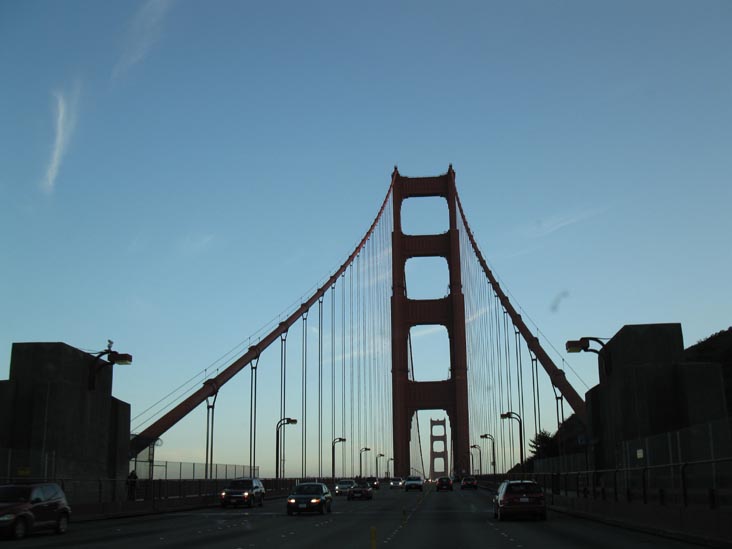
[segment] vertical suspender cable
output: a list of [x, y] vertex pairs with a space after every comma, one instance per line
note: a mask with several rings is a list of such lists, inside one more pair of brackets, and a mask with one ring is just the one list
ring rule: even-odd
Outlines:
[[336, 439], [336, 395], [335, 391], [336, 371], [335, 360], [336, 337], [335, 331], [336, 323], [336, 288], [335, 281], [331, 287], [331, 364], [331, 440]]
[[[342, 335], [341, 356], [342, 354], [341, 366], [342, 374], [341, 401], [342, 405], [341, 418], [341, 436], [348, 440], [346, 425], [346, 346], [346, 272], [344, 271], [342, 277], [342, 325], [341, 329]], [[342, 474], [345, 475], [346, 467], [346, 447], [344, 443], [341, 446], [341, 466]]]
[[319, 324], [318, 333], [319, 338], [318, 351], [318, 432], [318, 477], [322, 479], [322, 445], [322, 413], [323, 401], [322, 397], [323, 375], [323, 295], [318, 299], [318, 320]]
[[301, 400], [302, 406], [301, 418], [302, 424], [302, 459], [301, 457], [302, 467], [301, 475], [304, 479], [307, 475], [307, 323], [308, 311], [305, 311], [302, 316], [303, 323], [302, 338], [302, 396]]
[[350, 335], [350, 366], [349, 370], [350, 390], [350, 397], [349, 401], [350, 409], [350, 428], [349, 447], [351, 451], [350, 468], [351, 476], [354, 476], [354, 449], [356, 440], [354, 440], [355, 435], [354, 424], [354, 336], [353, 332], [354, 322], [354, 309], [353, 286], [353, 263], [349, 267], [350, 274], [349, 278], [350, 296], [350, 305], [349, 309], [350, 317], [349, 327]]
[[[280, 335], [281, 345], [281, 396], [280, 417], [282, 418], [286, 417], [286, 345], [287, 331], [285, 331]], [[277, 465], [280, 467], [280, 473], [279, 478], [285, 478], [285, 429], [281, 429], [280, 432], [281, 436], [280, 453], [280, 464]]]
[[[362, 358], [361, 345], [361, 314], [362, 310], [361, 305], [361, 294], [360, 290], [361, 282], [361, 254], [357, 255], [356, 282], [356, 344], [358, 356], [356, 362], [356, 400], [358, 445], [357, 443], [357, 449], [361, 448], [363, 444], [362, 436], [361, 407], [361, 396], [362, 392], [361, 379], [361, 362]], [[360, 452], [359, 454], [359, 462], [360, 460]]]
[[532, 380], [532, 398], [534, 421], [534, 429], [536, 433], [541, 431], [539, 416], [538, 383], [538, 361], [533, 352], [529, 351], [530, 353]]
[[256, 414], [257, 410], [256, 406], [257, 394], [257, 368], [259, 360], [259, 355], [250, 363], [251, 374], [250, 377], [250, 416], [249, 439], [249, 471], [250, 477], [260, 476], [253, 471], [256, 465]]
[[522, 431], [520, 440], [522, 440], [524, 444], [523, 450], [525, 455], [526, 446], [525, 425], [524, 420], [525, 416], [524, 401], [523, 369], [522, 364], [521, 342], [520, 333], [517, 327], [514, 324], [514, 337], [516, 357], [517, 381], [519, 414], [522, 419], [520, 430]]

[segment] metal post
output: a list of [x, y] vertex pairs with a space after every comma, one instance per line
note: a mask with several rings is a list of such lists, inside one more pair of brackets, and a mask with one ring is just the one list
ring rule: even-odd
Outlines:
[[482, 475], [482, 450], [479, 445], [475, 444], [474, 444], [470, 447], [477, 449], [479, 452], [479, 475]]
[[341, 437], [336, 437], [332, 442], [332, 479], [334, 483], [335, 481], [335, 445], [340, 442], [345, 442], [347, 438]]

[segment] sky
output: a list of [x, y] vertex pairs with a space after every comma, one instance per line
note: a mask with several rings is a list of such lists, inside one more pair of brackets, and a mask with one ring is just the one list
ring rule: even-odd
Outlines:
[[[116, 368], [114, 395], [131, 404], [133, 417], [234, 349], [297, 304], [342, 263], [369, 227], [386, 193], [394, 165], [406, 176], [437, 175], [454, 166], [458, 191], [481, 251], [515, 303], [570, 365], [569, 381], [582, 394], [598, 380], [594, 354], [564, 356], [564, 341], [582, 336], [612, 337], [624, 324], [681, 322], [686, 347], [731, 325], [732, 293], [729, 288], [732, 185], [732, 3], [725, 0], [449, 2], [197, 2], [182, 0], [41, 2], [4, 0], [0, 6], [0, 380], [8, 377], [12, 342], [61, 341], [94, 353], [113, 340], [115, 349], [135, 355], [133, 365]], [[203, 461], [205, 406], [165, 435], [159, 455], [168, 460]], [[245, 384], [237, 380], [230, 392], [239, 402], [217, 432], [242, 434]], [[244, 463], [238, 437], [217, 438], [217, 462]], [[429, 229], [434, 219], [428, 208], [415, 222]]]

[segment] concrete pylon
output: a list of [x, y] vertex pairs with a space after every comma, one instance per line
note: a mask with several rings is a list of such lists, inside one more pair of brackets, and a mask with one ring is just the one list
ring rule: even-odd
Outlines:
[[[464, 297], [462, 293], [459, 240], [454, 172], [451, 165], [446, 174], [435, 177], [410, 178], [401, 176], [395, 168], [392, 181], [394, 227], [392, 235], [393, 294], [391, 299], [392, 343], [393, 443], [396, 475], [407, 476], [410, 471], [410, 428], [413, 414], [418, 410], [441, 409], [446, 411], [451, 425], [453, 463], [455, 472], [467, 474], [470, 468], [468, 398]], [[442, 381], [418, 382], [409, 379], [408, 348], [409, 329], [417, 325], [444, 325], [448, 331], [450, 350], [450, 377]], [[450, 290], [445, 298], [427, 300], [407, 299], [405, 272], [406, 261], [413, 257], [444, 257], [448, 263]], [[449, 229], [447, 233], [431, 235], [406, 235], [402, 232], [401, 217], [402, 201], [415, 197], [442, 197], [446, 199], [449, 213]]]

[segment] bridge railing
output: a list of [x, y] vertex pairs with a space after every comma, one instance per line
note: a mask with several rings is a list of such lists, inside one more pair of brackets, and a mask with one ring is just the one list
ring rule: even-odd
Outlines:
[[[712, 509], [724, 506], [732, 506], [732, 457], [665, 464], [613, 469], [527, 474], [522, 477], [535, 479], [543, 485], [547, 494], [594, 500], [610, 500], [629, 503], [634, 502], [653, 503], [665, 506], [704, 506]], [[523, 475], [510, 475], [505, 478], [519, 478]]]

